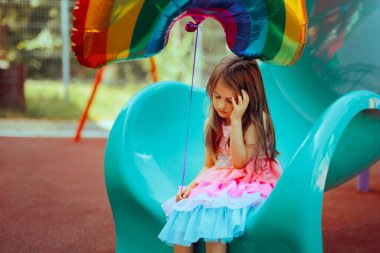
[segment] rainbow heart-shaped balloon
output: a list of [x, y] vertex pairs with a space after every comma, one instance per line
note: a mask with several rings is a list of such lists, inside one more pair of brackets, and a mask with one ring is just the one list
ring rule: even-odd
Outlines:
[[267, 62], [282, 65], [289, 65], [298, 60], [306, 42], [307, 15], [304, 0], [174, 0], [77, 0], [73, 15], [72, 47], [79, 62], [84, 66], [97, 68], [112, 62], [122, 61], [153, 56], [165, 47], [169, 38], [171, 28], [175, 22], [186, 16], [190, 16], [201, 19], [209, 17], [218, 21], [224, 27], [227, 43], [232, 52], [239, 56], [260, 59]]

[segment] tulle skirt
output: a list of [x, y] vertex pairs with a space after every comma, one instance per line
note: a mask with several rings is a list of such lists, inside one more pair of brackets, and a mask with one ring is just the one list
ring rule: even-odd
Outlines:
[[247, 215], [251, 211], [258, 207], [266, 198], [273, 188], [272, 184], [256, 181], [248, 183], [233, 180], [229, 182], [217, 183], [202, 182], [194, 188], [188, 197], [176, 203], [175, 196], [165, 202], [161, 206], [167, 218], [167, 222], [158, 236], [159, 239], [170, 246], [177, 244], [188, 246], [202, 238], [207, 242], [215, 242], [220, 241], [224, 243], [228, 243], [232, 241], [234, 237], [240, 236], [244, 233]]

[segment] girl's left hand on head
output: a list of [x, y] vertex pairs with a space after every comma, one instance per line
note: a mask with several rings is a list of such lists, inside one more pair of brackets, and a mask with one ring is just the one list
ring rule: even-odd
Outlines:
[[232, 99], [233, 108], [234, 108], [232, 112], [231, 111], [230, 119], [233, 120], [233, 119], [237, 120], [241, 120], [242, 117], [248, 106], [249, 102], [249, 98], [248, 93], [244, 90], [242, 90], [242, 97], [240, 94], [238, 97], [238, 103], [236, 103], [235, 99]]

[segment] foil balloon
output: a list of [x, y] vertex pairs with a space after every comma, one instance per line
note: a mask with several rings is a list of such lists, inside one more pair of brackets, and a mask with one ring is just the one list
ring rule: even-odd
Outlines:
[[133, 59], [150, 57], [156, 54], [166, 46], [169, 38], [171, 27], [180, 19], [186, 16], [190, 16], [197, 20], [202, 20], [209, 17], [218, 21], [224, 29], [228, 46], [234, 54], [244, 57], [260, 59], [267, 62], [282, 65], [290, 65], [299, 59], [306, 41], [307, 17], [304, 0], [225, 0], [221, 1], [203, 0], [130, 0], [125, 1], [111, 0], [77, 0], [73, 13], [72, 48], [79, 62], [84, 66], [96, 68], [112, 62], [123, 61]]

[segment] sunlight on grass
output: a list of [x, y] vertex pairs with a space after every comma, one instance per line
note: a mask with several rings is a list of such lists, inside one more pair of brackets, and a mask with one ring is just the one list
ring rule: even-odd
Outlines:
[[[64, 87], [62, 83], [57, 81], [42, 81], [28, 80], [25, 85], [26, 112], [22, 113], [8, 112], [0, 114], [3, 117], [16, 117], [43, 118], [57, 120], [75, 120], [79, 119], [90, 96], [92, 88], [91, 84], [76, 83], [69, 86], [69, 100], [66, 104], [65, 100]], [[121, 109], [131, 96], [145, 86], [139, 85], [129, 84], [131, 85], [119, 86], [100, 85], [98, 89], [89, 112], [89, 119], [94, 121], [101, 120], [114, 120]]]

